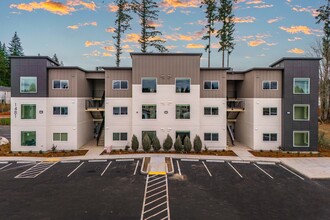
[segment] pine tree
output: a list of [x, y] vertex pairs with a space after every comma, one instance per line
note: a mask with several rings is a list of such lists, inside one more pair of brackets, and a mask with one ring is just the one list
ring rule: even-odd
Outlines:
[[130, 27], [130, 23], [129, 23], [132, 19], [132, 17], [128, 14], [131, 10], [131, 8], [126, 0], [116, 0], [115, 2], [118, 7], [118, 9], [116, 13], [116, 17], [115, 24], [116, 26], [114, 31], [115, 35], [113, 38], [116, 41], [114, 45], [115, 45], [116, 51], [116, 66], [119, 67], [120, 65], [120, 55], [122, 54], [122, 50], [121, 41], [122, 34], [124, 34], [127, 29], [131, 29]]
[[201, 6], [201, 9], [204, 5], [206, 7], [205, 11], [204, 11], [206, 15], [207, 23], [205, 26], [206, 30], [207, 28], [207, 33], [201, 38], [204, 40], [208, 40], [208, 42], [206, 46], [205, 47], [205, 51], [208, 51], [208, 67], [210, 67], [210, 62], [211, 44], [211, 36], [214, 31], [214, 23], [216, 19], [216, 1], [214, 0], [202, 0], [200, 8]]
[[24, 56], [23, 49], [21, 45], [20, 39], [17, 34], [17, 33], [16, 31], [10, 43], [9, 44], [9, 52], [10, 56]]
[[168, 52], [167, 48], [162, 45], [166, 42], [164, 40], [159, 37], [163, 34], [159, 31], [155, 29], [157, 28], [151, 24], [157, 20], [158, 20], [158, 14], [159, 10], [157, 10], [158, 6], [157, 3], [152, 0], [142, 0], [142, 3], [136, 1], [138, 0], [133, 0], [133, 8], [135, 13], [139, 16], [141, 24], [141, 35], [139, 40], [138, 41], [141, 47], [141, 52], [145, 53], [147, 52], [149, 47], [153, 47], [160, 52]]
[[52, 60], [56, 62], [57, 63], [59, 63], [58, 56], [57, 58], [56, 52], [53, 56]]
[[10, 68], [8, 52], [5, 44], [1, 44], [1, 41], [0, 44], [0, 85], [3, 86], [10, 86], [11, 82], [10, 75]]

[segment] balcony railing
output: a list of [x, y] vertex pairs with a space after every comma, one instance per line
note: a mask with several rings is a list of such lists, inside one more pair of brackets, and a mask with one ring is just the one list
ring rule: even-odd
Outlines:
[[104, 109], [104, 101], [102, 100], [86, 100], [85, 105], [85, 109], [88, 110], [94, 109], [95, 110]]
[[245, 109], [245, 102], [242, 100], [227, 100], [227, 111], [244, 111]]

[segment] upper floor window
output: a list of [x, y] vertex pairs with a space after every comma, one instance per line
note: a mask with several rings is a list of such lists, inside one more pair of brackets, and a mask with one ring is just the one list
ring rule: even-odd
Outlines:
[[204, 107], [204, 115], [218, 115], [219, 113], [218, 107]]
[[68, 115], [68, 107], [60, 107], [57, 106], [53, 107], [53, 115]]
[[218, 90], [219, 88], [219, 81], [204, 81], [204, 90]]
[[128, 108], [126, 107], [113, 107], [113, 115], [127, 115], [128, 113]]
[[145, 93], [156, 93], [157, 91], [157, 82], [156, 78], [146, 78], [142, 79], [142, 92]]
[[21, 146], [36, 146], [36, 131], [21, 131]]
[[308, 121], [309, 119], [309, 105], [306, 105], [300, 104], [298, 105], [293, 105], [293, 119], [296, 120], [301, 120]]
[[69, 81], [67, 80], [53, 80], [53, 89], [68, 89], [69, 87]]
[[142, 105], [142, 119], [156, 119], [157, 117], [157, 106], [155, 105]]
[[263, 114], [264, 116], [273, 115], [277, 115], [277, 108], [276, 107], [272, 108], [270, 108], [266, 107], [268, 108], [263, 108]]
[[309, 147], [309, 131], [293, 131], [293, 146], [296, 147]]
[[219, 139], [219, 134], [217, 133], [204, 133], [204, 141], [218, 141]]
[[20, 93], [37, 93], [37, 77], [20, 77]]
[[190, 93], [190, 79], [188, 78], [177, 78], [176, 81], [176, 93]]
[[128, 137], [127, 133], [113, 133], [113, 141], [127, 141], [127, 135]]
[[273, 141], [277, 141], [277, 133], [263, 133], [263, 141], [268, 141], [266, 142]]
[[276, 81], [263, 81], [262, 84], [263, 82], [262, 86], [263, 90], [277, 90], [278, 88], [278, 82]]
[[128, 81], [126, 80], [113, 80], [112, 83], [112, 88], [115, 90], [127, 90], [128, 88]]
[[190, 105], [176, 105], [176, 119], [190, 119]]
[[310, 94], [310, 78], [294, 78], [294, 81], [293, 86], [294, 94]]
[[68, 141], [68, 133], [53, 133], [53, 141]]
[[21, 107], [21, 119], [36, 119], [36, 105], [34, 104], [22, 104]]

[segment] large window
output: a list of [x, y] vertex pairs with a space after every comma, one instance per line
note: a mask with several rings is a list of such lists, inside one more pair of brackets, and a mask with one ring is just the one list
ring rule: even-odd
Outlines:
[[204, 81], [204, 87], [203, 85], [204, 90], [218, 90], [219, 88], [219, 81]]
[[37, 77], [20, 77], [20, 92], [23, 93], [37, 93]]
[[64, 107], [57, 106], [53, 107], [53, 115], [68, 115], [68, 107]]
[[127, 135], [128, 137], [127, 133], [113, 133], [113, 141], [127, 141]]
[[263, 141], [269, 142], [270, 141], [277, 141], [277, 133], [263, 133]]
[[176, 131], [176, 139], [179, 135], [183, 145], [184, 141], [185, 137], [189, 137], [190, 139], [190, 131]]
[[219, 134], [217, 133], [204, 133], [204, 141], [218, 141], [219, 139]]
[[293, 146], [296, 147], [309, 147], [309, 131], [294, 131], [293, 134], [294, 138], [293, 139]]
[[69, 81], [67, 80], [53, 80], [53, 89], [68, 89], [69, 87]]
[[156, 119], [157, 117], [157, 106], [155, 105], [142, 105], [142, 119]]
[[128, 108], [126, 107], [113, 107], [113, 115], [127, 115], [128, 113]]
[[293, 88], [294, 92], [294, 94], [310, 94], [310, 79], [308, 78], [294, 78]]
[[277, 108], [275, 107], [271, 107], [273, 108], [266, 107], [268, 108], [263, 108], [263, 115], [265, 116], [272, 115], [274, 115], [272, 116], [277, 115]]
[[146, 136], [144, 135], [148, 135], [149, 138], [152, 142], [156, 136], [156, 131], [142, 131], [142, 139]]
[[157, 91], [157, 83], [156, 78], [144, 78], [146, 79], [142, 79], [142, 92], [145, 93], [156, 93]]
[[112, 83], [112, 88], [115, 90], [127, 90], [128, 88], [128, 81], [126, 80], [113, 80]]
[[68, 133], [53, 133], [53, 141], [68, 141]]
[[180, 78], [176, 79], [176, 93], [190, 93], [190, 79], [188, 78]]
[[36, 146], [36, 131], [21, 131], [21, 146]]
[[309, 105], [293, 105], [294, 110], [293, 111], [293, 119], [296, 120], [303, 120], [308, 121], [309, 119]]
[[278, 82], [276, 81], [264, 81], [263, 80], [262, 85], [263, 90], [277, 90], [278, 88]]
[[218, 115], [219, 113], [218, 107], [204, 107], [204, 115]]
[[21, 107], [21, 119], [36, 119], [36, 105], [34, 104], [22, 104]]
[[176, 119], [190, 119], [190, 105], [176, 105]]

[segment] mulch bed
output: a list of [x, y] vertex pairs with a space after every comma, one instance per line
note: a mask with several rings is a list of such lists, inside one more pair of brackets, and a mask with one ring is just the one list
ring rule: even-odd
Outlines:
[[285, 151], [287, 152], [281, 151], [248, 151], [252, 154], [257, 157], [270, 157], [281, 158], [300, 157], [330, 157], [330, 149], [319, 148], [317, 153], [311, 152], [293, 152]]
[[151, 151], [149, 152], [139, 151], [135, 152], [130, 150], [127, 151], [123, 150], [113, 150], [109, 153], [108, 153], [105, 151], [103, 151], [101, 155], [116, 155], [135, 154], [147, 154], [145, 153], [152, 154], [175, 154], [194, 155], [205, 155], [224, 156], [237, 156], [234, 152], [230, 150], [220, 151], [211, 150], [199, 152], [200, 153], [192, 151], [188, 153], [186, 152], [177, 152], [173, 151], [165, 152], [164, 151], [156, 152]]

